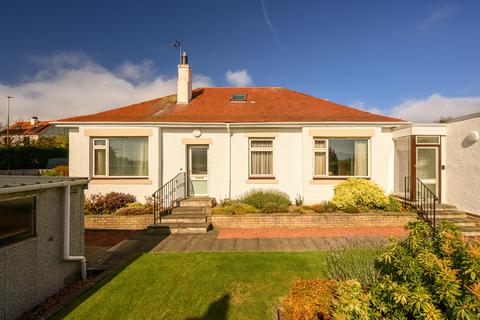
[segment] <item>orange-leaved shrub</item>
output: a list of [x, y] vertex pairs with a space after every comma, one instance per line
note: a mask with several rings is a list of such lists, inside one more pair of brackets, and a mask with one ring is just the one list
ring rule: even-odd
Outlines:
[[335, 286], [335, 281], [327, 279], [318, 279], [308, 280], [300, 279], [295, 281], [288, 295], [283, 301], [284, 315], [287, 320], [307, 320], [330, 319], [333, 311], [332, 308], [334, 300]]

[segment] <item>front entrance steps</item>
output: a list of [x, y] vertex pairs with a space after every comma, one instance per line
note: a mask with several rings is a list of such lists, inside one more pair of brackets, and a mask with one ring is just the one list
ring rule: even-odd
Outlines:
[[178, 207], [173, 208], [171, 214], [161, 217], [161, 222], [148, 227], [147, 232], [151, 234], [165, 234], [180, 233], [184, 234], [207, 233], [212, 227], [211, 223], [208, 221], [209, 209], [216, 204], [215, 198], [201, 197], [192, 197], [181, 200]]
[[475, 237], [480, 236], [480, 226], [477, 225], [473, 219], [469, 217], [466, 213], [458, 210], [456, 206], [447, 204], [438, 204], [436, 208], [436, 223], [439, 224], [444, 221], [450, 221], [457, 225], [466, 237]]

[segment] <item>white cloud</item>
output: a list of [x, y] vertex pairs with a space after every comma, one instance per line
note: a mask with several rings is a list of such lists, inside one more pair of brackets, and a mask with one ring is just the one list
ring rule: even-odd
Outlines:
[[[87, 56], [76, 53], [62, 53], [47, 57], [39, 57], [30, 59], [40, 67], [40, 71], [18, 84], [12, 85], [0, 83], [0, 98], [9, 95], [16, 97], [11, 102], [11, 119], [16, 120], [20, 118], [27, 119], [36, 114], [40, 119], [53, 120], [71, 116], [93, 113], [124, 105], [151, 99], [174, 93], [176, 89], [176, 76], [170, 77], [159, 75], [156, 70], [152, 61], [146, 60], [139, 63], [126, 62], [114, 70], [110, 70], [94, 62]], [[193, 87], [212, 86], [212, 81], [208, 76], [196, 74], [193, 78]], [[2, 107], [0, 121], [5, 123], [6, 113]]]
[[253, 81], [251, 76], [250, 75], [247, 70], [243, 69], [242, 70], [234, 71], [228, 70], [225, 75], [227, 81], [230, 85], [235, 86], [249, 86], [253, 85]]
[[458, 10], [457, 7], [451, 5], [447, 5], [445, 6], [439, 7], [433, 10], [431, 14], [424, 20], [420, 23], [420, 28], [424, 28], [438, 23], [443, 20], [444, 20], [449, 17], [456, 14]]
[[434, 94], [424, 99], [414, 99], [408, 100], [392, 108], [391, 115], [396, 117], [415, 122], [431, 122], [439, 120], [442, 117], [453, 117], [465, 115], [480, 111], [480, 97], [446, 97], [439, 94]]
[[380, 109], [375, 107], [371, 108], [366, 107], [366, 105], [363, 101], [359, 100], [353, 100], [349, 105], [354, 108], [359, 109], [372, 113], [381, 115], [385, 113], [385, 112]]

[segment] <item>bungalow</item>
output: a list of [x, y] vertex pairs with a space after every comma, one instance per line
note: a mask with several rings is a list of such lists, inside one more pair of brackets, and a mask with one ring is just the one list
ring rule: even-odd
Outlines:
[[33, 141], [37, 140], [41, 137], [63, 136], [67, 136], [69, 131], [64, 128], [58, 127], [51, 124], [50, 125], [50, 121], [40, 121], [37, 116], [33, 116], [29, 121], [19, 121], [6, 128], [0, 132], [0, 141], [6, 143], [8, 138], [10, 139], [10, 143], [15, 144], [27, 144]]
[[172, 95], [90, 115], [78, 116], [57, 121], [55, 125], [70, 128], [70, 176], [91, 178], [88, 194], [115, 191], [131, 193], [142, 201], [175, 177], [187, 180], [185, 191], [189, 197], [234, 198], [253, 188], [273, 188], [286, 192], [292, 199], [300, 194], [306, 203], [315, 203], [332, 198], [334, 186], [349, 177], [359, 177], [375, 181], [389, 193], [404, 195], [406, 191], [415, 193], [417, 178], [435, 194], [441, 203], [447, 198], [445, 180], [447, 124], [413, 124], [403, 120], [363, 111], [280, 87], [213, 87], [192, 89], [192, 75], [187, 56], [183, 54], [178, 69], [177, 93]]

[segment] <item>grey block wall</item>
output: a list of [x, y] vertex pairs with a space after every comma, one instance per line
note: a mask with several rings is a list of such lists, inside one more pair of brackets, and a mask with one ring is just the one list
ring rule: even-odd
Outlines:
[[[50, 296], [62, 290], [66, 284], [65, 281], [73, 275], [80, 272], [80, 263], [63, 261], [63, 188], [51, 188], [32, 192], [1, 195], [0, 200], [5, 200], [14, 197], [32, 195], [36, 195], [36, 236], [7, 246], [0, 247], [0, 320], [14, 319], [44, 301]], [[84, 255], [83, 187], [76, 186], [71, 188], [71, 238], [70, 255]]]

